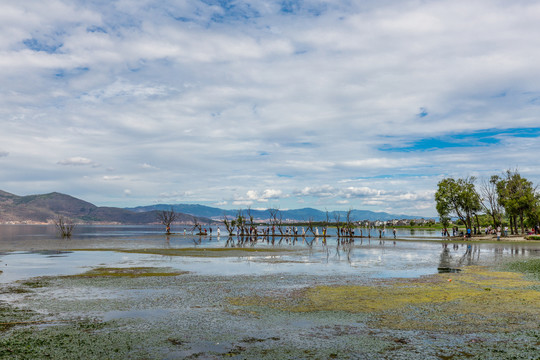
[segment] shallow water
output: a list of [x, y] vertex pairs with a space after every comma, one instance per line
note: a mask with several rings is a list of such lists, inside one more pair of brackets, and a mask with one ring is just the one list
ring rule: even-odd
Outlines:
[[[535, 243], [527, 244], [502, 244], [472, 243], [469, 250], [466, 245], [449, 243], [446, 247], [441, 243], [433, 241], [413, 241], [409, 234], [408, 241], [394, 241], [390, 239], [356, 239], [353, 245], [338, 245], [334, 237], [325, 242], [320, 238], [292, 238], [260, 239], [256, 241], [234, 237], [203, 237], [179, 234], [164, 236], [162, 226], [79, 226], [72, 239], [61, 239], [56, 236], [54, 228], [50, 226], [10, 226], [2, 225], [0, 231], [0, 284], [40, 276], [68, 275], [81, 273], [98, 266], [118, 267], [150, 266], [171, 268], [205, 275], [284, 274], [356, 275], [368, 278], [415, 277], [459, 268], [466, 265], [486, 265], [508, 260], [540, 256], [540, 245]], [[298, 251], [268, 256], [257, 256], [248, 252], [244, 256], [211, 258], [119, 253], [111, 249], [170, 248], [201, 248], [240, 247], [271, 248]], [[110, 249], [109, 251], [84, 251], [84, 249]], [[423, 232], [424, 238], [428, 238], [428, 232]]]

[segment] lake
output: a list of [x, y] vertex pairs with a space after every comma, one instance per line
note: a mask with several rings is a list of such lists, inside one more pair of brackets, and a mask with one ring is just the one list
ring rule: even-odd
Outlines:
[[[213, 230], [214, 236], [192, 236], [187, 226], [185, 236], [183, 232], [184, 226], [172, 230], [181, 232], [166, 236], [161, 226], [78, 226], [71, 240], [58, 238], [54, 226], [28, 225], [0, 225], [0, 282], [5, 283], [40, 276], [70, 275], [84, 272], [93, 267], [102, 266], [112, 267], [163, 266], [205, 275], [286, 274], [357, 275], [368, 278], [413, 277], [458, 269], [467, 265], [486, 265], [523, 258], [540, 257], [540, 243], [485, 243], [441, 242], [439, 231], [399, 229], [397, 235], [398, 240], [394, 241], [391, 230], [387, 230], [385, 239], [378, 239], [379, 233], [372, 230], [372, 238], [357, 239], [351, 244], [338, 244], [336, 237], [328, 238], [326, 242], [321, 238], [260, 237], [255, 241], [242, 237], [215, 236], [217, 230]], [[168, 256], [118, 252], [117, 249], [164, 249], [187, 248], [201, 250], [220, 247], [237, 248], [277, 249], [284, 251], [272, 256], [259, 256], [253, 253], [231, 257], [226, 256], [213, 258], [203, 257]]]

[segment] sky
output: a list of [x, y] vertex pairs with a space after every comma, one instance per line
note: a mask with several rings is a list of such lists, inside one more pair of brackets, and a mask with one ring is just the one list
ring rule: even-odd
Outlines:
[[287, 209], [311, 207], [323, 210], [360, 209], [423, 216], [436, 216], [434, 197], [438, 182], [447, 177], [475, 176], [480, 180], [513, 168], [535, 184], [540, 184], [540, 5], [539, 1], [458, 0], [258, 1], [196, 0], [174, 1], [125, 0], [66, 1], [2, 0], [0, 8], [0, 189], [17, 195], [62, 192], [102, 206], [128, 207], [161, 203], [197, 203], [229, 209], [277, 207]]

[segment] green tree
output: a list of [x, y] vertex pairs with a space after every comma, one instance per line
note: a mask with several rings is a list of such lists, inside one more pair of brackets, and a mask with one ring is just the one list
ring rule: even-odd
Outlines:
[[521, 176], [517, 170], [507, 170], [502, 178], [497, 183], [497, 189], [502, 207], [504, 207], [509, 218], [512, 230], [512, 234], [517, 233], [518, 221], [519, 220], [521, 230], [521, 234], [524, 234], [524, 222], [526, 214], [534, 214], [534, 210], [537, 205], [538, 197], [536, 191], [531, 182]]
[[448, 178], [444, 179], [438, 183], [438, 189], [435, 195], [436, 207], [440, 218], [448, 217], [452, 215], [457, 216], [469, 229], [472, 228], [472, 220], [482, 208], [480, 197], [477, 192], [474, 185], [475, 177], [462, 178], [456, 180], [452, 178]]

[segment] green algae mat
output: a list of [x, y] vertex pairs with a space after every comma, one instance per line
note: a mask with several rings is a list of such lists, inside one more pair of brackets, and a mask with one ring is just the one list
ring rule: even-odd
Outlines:
[[229, 302], [233, 305], [251, 307], [267, 307], [290, 312], [304, 312], [343, 311], [353, 313], [369, 313], [373, 315], [370, 326], [402, 330], [430, 330], [462, 333], [481, 329], [488, 332], [511, 331], [521, 329], [538, 329], [540, 322], [540, 282], [526, 278], [524, 274], [504, 271], [490, 271], [481, 267], [469, 267], [463, 273], [440, 274], [409, 280], [394, 280], [380, 281], [370, 285], [320, 286], [309, 287], [283, 295], [274, 297], [257, 296], [247, 297], [230, 297]]

